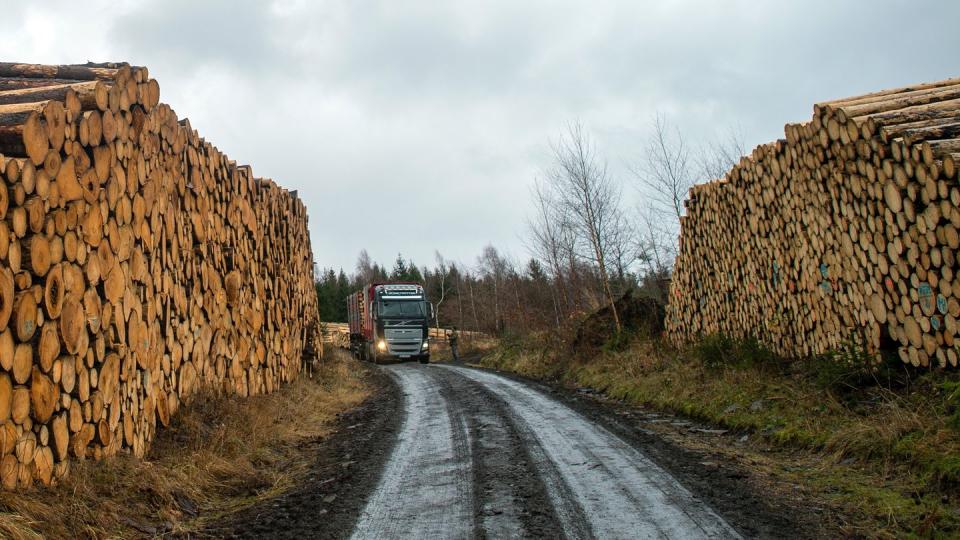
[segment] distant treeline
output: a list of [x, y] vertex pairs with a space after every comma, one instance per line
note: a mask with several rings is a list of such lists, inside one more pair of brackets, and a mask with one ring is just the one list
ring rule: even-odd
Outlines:
[[632, 162], [633, 186], [641, 195], [640, 205], [629, 209], [623, 199], [624, 180], [608, 173], [607, 162], [581, 124], [571, 123], [551, 145], [552, 160], [531, 188], [532, 214], [528, 217], [525, 238], [529, 258], [514, 259], [488, 244], [472, 264], [447, 260], [437, 251], [433, 266], [419, 266], [399, 254], [391, 269], [372, 260], [364, 249], [351, 273], [326, 267], [317, 274], [317, 286], [322, 320], [342, 322], [346, 317], [344, 297], [367, 283], [389, 279], [423, 283], [438, 312], [438, 324], [500, 335], [548, 329], [563, 329], [568, 323], [580, 321], [584, 314], [608, 305], [612, 314], [612, 331], [619, 331], [622, 327], [615, 300], [629, 290], [664, 301], [677, 247], [677, 233], [688, 191], [695, 182], [721, 177], [744, 153], [742, 144], [734, 132], [726, 139], [692, 147], [661, 115], [652, 121], [650, 138], [641, 145], [641, 155]]
[[[521, 264], [504, 256], [495, 247], [487, 246], [472, 267], [446, 260], [438, 252], [434, 266], [419, 266], [399, 255], [391, 269], [372, 261], [365, 251], [361, 252], [355, 270], [349, 274], [342, 269], [327, 268], [320, 271], [316, 282], [322, 321], [343, 322], [347, 319], [345, 297], [368, 283], [379, 281], [412, 281], [424, 284], [429, 300], [437, 307], [438, 323], [442, 326], [499, 334], [518, 333], [558, 326], [603, 304], [599, 273], [589, 265], [573, 260], [570, 268], [565, 268], [560, 283], [548, 274], [538, 259], [532, 258]], [[615, 291], [621, 292], [637, 284], [638, 276], [627, 273], [614, 277]]]

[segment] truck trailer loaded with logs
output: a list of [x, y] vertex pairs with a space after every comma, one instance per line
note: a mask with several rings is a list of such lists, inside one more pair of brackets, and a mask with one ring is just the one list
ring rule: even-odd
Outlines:
[[374, 283], [346, 297], [351, 349], [356, 357], [377, 363], [388, 358], [416, 359], [423, 363], [429, 363], [429, 325], [434, 316], [434, 308], [427, 300], [422, 286], [415, 283]]
[[0, 63], [0, 290], [0, 479], [4, 488], [52, 483], [69, 472], [70, 458], [102, 458], [124, 450], [143, 457], [159, 425], [167, 425], [183, 403], [201, 391], [245, 396], [271, 392], [300, 373], [304, 352], [319, 350], [316, 297], [313, 293], [313, 264], [305, 207], [295, 194], [253, 175], [250, 166], [238, 166], [159, 101], [159, 86], [145, 68], [121, 64], [53, 66]]
[[853, 347], [875, 357], [885, 350], [914, 366], [957, 366], [960, 343], [960, 176], [960, 79], [951, 79], [816, 104], [811, 121], [785, 126], [785, 139], [759, 146], [721, 179], [692, 188], [686, 207], [666, 321], [668, 332], [678, 342], [714, 333], [757, 338], [783, 356], [805, 357]]

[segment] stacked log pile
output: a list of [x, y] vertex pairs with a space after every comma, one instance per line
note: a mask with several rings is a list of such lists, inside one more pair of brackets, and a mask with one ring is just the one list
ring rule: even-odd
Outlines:
[[243, 396], [270, 392], [299, 375], [302, 352], [318, 348], [316, 298], [305, 207], [297, 197], [268, 180], [254, 178], [249, 167], [236, 165], [159, 101], [159, 87], [145, 68], [119, 64], [48, 66], [0, 63], [0, 318], [0, 482], [5, 489], [52, 483], [69, 472], [70, 459], [101, 458], [125, 449], [142, 457], [159, 424], [167, 425], [182, 403], [203, 389]]
[[721, 179], [691, 189], [684, 216], [667, 320], [668, 332], [677, 343], [713, 333], [756, 338], [783, 356], [805, 357], [856, 346], [874, 356], [883, 350], [895, 351], [904, 362], [917, 366], [957, 366], [960, 341], [960, 266], [957, 261], [960, 244], [960, 78], [817, 104], [810, 122], [785, 127], [785, 139], [758, 147]]

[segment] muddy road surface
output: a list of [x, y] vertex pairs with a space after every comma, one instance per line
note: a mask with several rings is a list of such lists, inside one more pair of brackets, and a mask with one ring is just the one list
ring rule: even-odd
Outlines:
[[[333, 435], [308, 444], [318, 457], [309, 475], [287, 492], [219, 520], [191, 538], [427, 538], [823, 538], [817, 531], [818, 516], [762, 487], [741, 466], [697, 449], [702, 445], [678, 445], [635, 421], [649, 413], [599, 401], [574, 391], [483, 370], [451, 365], [403, 364], [379, 367], [365, 366], [377, 392], [361, 406], [342, 415]], [[669, 417], [650, 413], [656, 423]]]
[[508, 537], [591, 538], [739, 538], [737, 530], [632, 444], [534, 387], [490, 372], [455, 366], [401, 364], [384, 368], [394, 378], [402, 392], [402, 416], [394, 444], [379, 479], [361, 511], [351, 534], [354, 539], [395, 538], [500, 538]]

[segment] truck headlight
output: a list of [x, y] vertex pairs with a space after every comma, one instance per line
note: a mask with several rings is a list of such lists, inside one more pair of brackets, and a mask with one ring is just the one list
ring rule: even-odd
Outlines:
[[429, 348], [429, 343], [428, 341], [424, 341], [422, 345], [422, 350], [425, 350]]
[[379, 351], [386, 351], [387, 346], [385, 341], [383, 340], [379, 340], [377, 344], [377, 347]]

